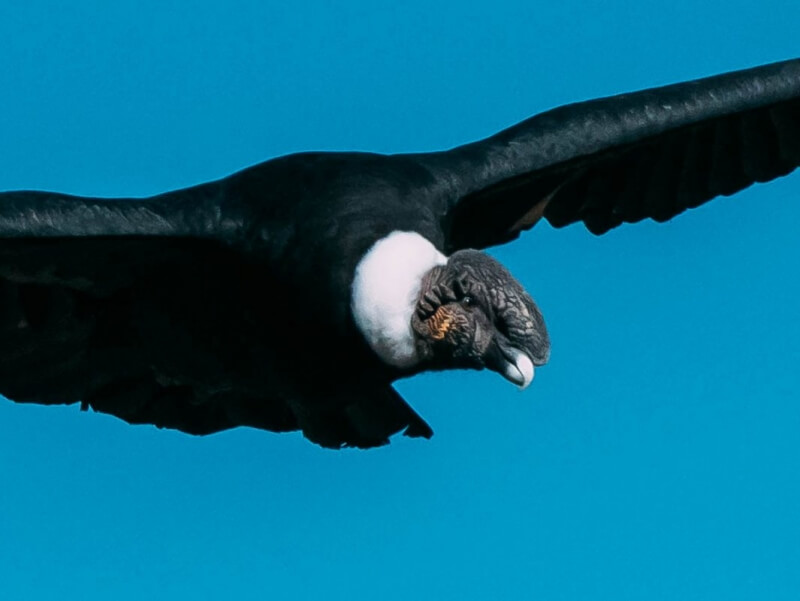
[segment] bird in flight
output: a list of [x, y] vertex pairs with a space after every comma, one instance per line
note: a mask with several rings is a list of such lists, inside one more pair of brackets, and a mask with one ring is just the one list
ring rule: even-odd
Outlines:
[[548, 361], [550, 344], [543, 316], [531, 297], [504, 267], [480, 249], [511, 241], [544, 218], [557, 228], [581, 221], [594, 234], [648, 218], [663, 222], [706, 201], [788, 174], [800, 164], [800, 58], [684, 83], [563, 106], [535, 116], [483, 140], [440, 152], [390, 155], [347, 152], [309, 152], [275, 158], [216, 181], [143, 199], [86, 198], [41, 191], [0, 192], [0, 394], [17, 402], [76, 404], [125, 419], [202, 435], [242, 425], [280, 432], [297, 430], [322, 447], [371, 447], [386, 444], [393, 433], [430, 438], [432, 429], [392, 387], [392, 381], [424, 371], [455, 368], [492, 369], [522, 388], [530, 384], [536, 368]]

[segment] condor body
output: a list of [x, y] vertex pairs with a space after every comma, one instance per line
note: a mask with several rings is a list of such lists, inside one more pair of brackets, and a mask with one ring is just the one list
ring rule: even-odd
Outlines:
[[580, 220], [597, 235], [626, 222], [667, 219], [715, 197], [788, 174], [800, 164], [800, 59], [676, 85], [565, 106], [528, 119], [487, 139], [439, 153], [392, 155], [360, 153], [303, 153], [275, 159], [213, 182], [144, 199], [91, 199], [46, 192], [0, 193], [0, 393], [18, 402], [78, 403], [128, 420], [202, 434], [242, 425], [277, 431], [301, 429], [310, 440], [329, 447], [380, 445], [398, 430], [412, 436], [431, 436], [431, 429], [392, 388], [392, 381], [427, 369], [490, 368], [523, 387], [549, 356], [549, 340], [542, 316], [531, 297], [501, 265], [478, 250], [512, 240], [543, 217], [557, 228]]

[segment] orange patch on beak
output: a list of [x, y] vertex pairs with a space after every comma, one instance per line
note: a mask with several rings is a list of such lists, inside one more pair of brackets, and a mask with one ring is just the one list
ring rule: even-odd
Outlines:
[[442, 340], [445, 336], [450, 328], [453, 321], [453, 316], [444, 306], [440, 306], [436, 311], [429, 319], [429, 323], [431, 336], [434, 340]]

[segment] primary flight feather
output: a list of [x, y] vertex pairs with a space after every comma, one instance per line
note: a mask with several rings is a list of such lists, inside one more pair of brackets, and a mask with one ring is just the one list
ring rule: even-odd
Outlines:
[[433, 431], [390, 386], [393, 381], [428, 369], [491, 368], [523, 388], [549, 356], [549, 341], [542, 315], [531, 297], [504, 267], [478, 249], [510, 241], [544, 217], [557, 228], [581, 220], [594, 234], [647, 218], [663, 221], [711, 199], [790, 173], [800, 164], [800, 59], [700, 80], [566, 106], [533, 117], [487, 139], [442, 152], [420, 154], [302, 153], [274, 159], [213, 182], [144, 199], [99, 199], [29, 191], [0, 193], [0, 393], [17, 402], [77, 403], [124, 419], [203, 434], [243, 425], [275, 431], [301, 430], [310, 440], [327, 447], [382, 445], [396, 432], [429, 438]]

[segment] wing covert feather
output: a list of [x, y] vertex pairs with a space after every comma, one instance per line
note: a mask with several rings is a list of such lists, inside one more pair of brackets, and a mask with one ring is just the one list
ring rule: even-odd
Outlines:
[[147, 198], [94, 198], [42, 191], [16, 191], [0, 193], [0, 238], [67, 237], [105, 237], [132, 236], [222, 238], [224, 179]]

